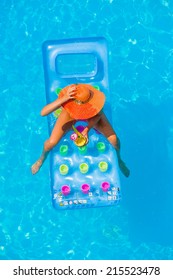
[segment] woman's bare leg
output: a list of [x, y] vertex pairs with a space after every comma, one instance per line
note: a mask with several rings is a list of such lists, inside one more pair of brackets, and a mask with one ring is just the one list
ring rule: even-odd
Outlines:
[[56, 122], [49, 139], [45, 141], [42, 153], [38, 160], [32, 165], [31, 170], [32, 174], [36, 174], [40, 169], [47, 157], [51, 149], [55, 147], [58, 143], [60, 140], [69, 129], [71, 129], [72, 125], [73, 123], [74, 125], [74, 121], [67, 112], [63, 109], [59, 117]]
[[100, 118], [99, 121], [95, 124], [95, 128], [103, 134], [108, 140], [116, 150], [117, 154], [118, 161], [120, 169], [125, 176], [127, 177], [130, 175], [130, 171], [126, 166], [124, 162], [122, 160], [120, 154], [120, 141], [112, 127], [105, 115], [106, 114], [102, 113]]

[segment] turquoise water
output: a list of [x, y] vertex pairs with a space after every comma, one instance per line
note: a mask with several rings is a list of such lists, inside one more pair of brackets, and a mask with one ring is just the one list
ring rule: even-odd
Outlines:
[[[173, 80], [172, 76], [173, 54], [173, 2], [168, 0], [142, 0], [101, 0], [51, 1], [2, 0], [0, 4], [1, 15], [0, 20], [1, 29], [0, 36], [1, 40], [0, 49], [1, 60], [0, 67], [0, 91], [1, 95], [0, 110], [1, 117], [0, 132], [0, 259], [161, 259], [173, 259], [173, 187], [172, 171], [173, 167], [173, 118], [172, 114], [173, 102]], [[127, 179], [121, 175], [122, 195], [122, 202], [116, 207], [100, 208], [59, 212], [54, 210], [51, 203], [49, 180], [49, 159], [45, 164], [38, 175], [32, 176], [30, 172], [30, 165], [34, 162], [41, 151], [44, 140], [48, 137], [47, 120], [39, 115], [40, 110], [45, 104], [45, 95], [41, 48], [42, 42], [48, 39], [58, 39], [87, 36], [103, 36], [107, 39], [109, 47], [109, 68], [110, 88], [112, 92], [113, 116], [113, 125], [122, 142], [122, 156], [131, 170], [131, 176]]]

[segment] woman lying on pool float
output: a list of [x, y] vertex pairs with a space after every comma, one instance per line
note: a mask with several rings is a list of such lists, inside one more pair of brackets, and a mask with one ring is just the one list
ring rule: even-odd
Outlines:
[[88, 141], [88, 134], [89, 130], [93, 127], [105, 136], [115, 149], [117, 154], [118, 161], [119, 167], [123, 174], [127, 177], [130, 175], [130, 171], [122, 160], [120, 154], [120, 141], [108, 120], [102, 110], [105, 102], [105, 95], [100, 91], [96, 89], [92, 86], [87, 84], [74, 84], [65, 87], [61, 90], [59, 95], [57, 99], [53, 102], [47, 105], [43, 108], [41, 112], [41, 116], [45, 116], [51, 113], [56, 110], [62, 106], [62, 110], [56, 122], [49, 139], [45, 141], [42, 154], [38, 160], [32, 165], [31, 170], [32, 174], [36, 174], [40, 169], [47, 157], [51, 149], [55, 147], [59, 142], [62, 137], [69, 131], [76, 122], [80, 120], [85, 120], [88, 124], [86, 128], [81, 132], [84, 137], [86, 137], [86, 145]]

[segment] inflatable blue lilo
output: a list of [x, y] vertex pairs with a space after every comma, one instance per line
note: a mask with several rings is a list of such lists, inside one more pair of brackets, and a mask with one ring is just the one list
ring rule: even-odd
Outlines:
[[[91, 129], [89, 133], [89, 141], [87, 145], [83, 146], [77, 145], [76, 141], [76, 137], [80, 138], [81, 132], [86, 125], [86, 121], [78, 121], [50, 153], [50, 173], [52, 197], [53, 205], [57, 210], [109, 206], [117, 204], [120, 200], [120, 183], [118, 171], [118, 165], [116, 151], [103, 135], [94, 129]], [[104, 112], [111, 123], [111, 113], [110, 96], [108, 82], [108, 72], [107, 49], [106, 39], [99, 37], [97, 38], [82, 38], [74, 39], [45, 41], [43, 44], [43, 61], [45, 77], [46, 95], [47, 104], [54, 101], [63, 88], [71, 84], [86, 84], [91, 85], [103, 92], [106, 96], [106, 101], [104, 107]], [[48, 115], [48, 121], [49, 133], [51, 133], [57, 118], [61, 112], [61, 108]]]

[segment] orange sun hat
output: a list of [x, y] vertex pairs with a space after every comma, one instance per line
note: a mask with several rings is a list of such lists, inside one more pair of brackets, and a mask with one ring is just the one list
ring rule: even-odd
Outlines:
[[95, 116], [96, 115], [100, 112], [104, 105], [105, 101], [105, 97], [104, 93], [103, 93], [92, 86], [87, 84], [73, 84], [68, 86], [67, 86], [60, 91], [59, 98], [62, 98], [67, 91], [71, 87], [76, 87], [75, 91], [76, 93], [74, 97], [74, 99], [71, 99], [63, 104], [62, 105], [63, 108], [69, 113], [71, 117], [77, 120], [81, 120], [88, 119]]

